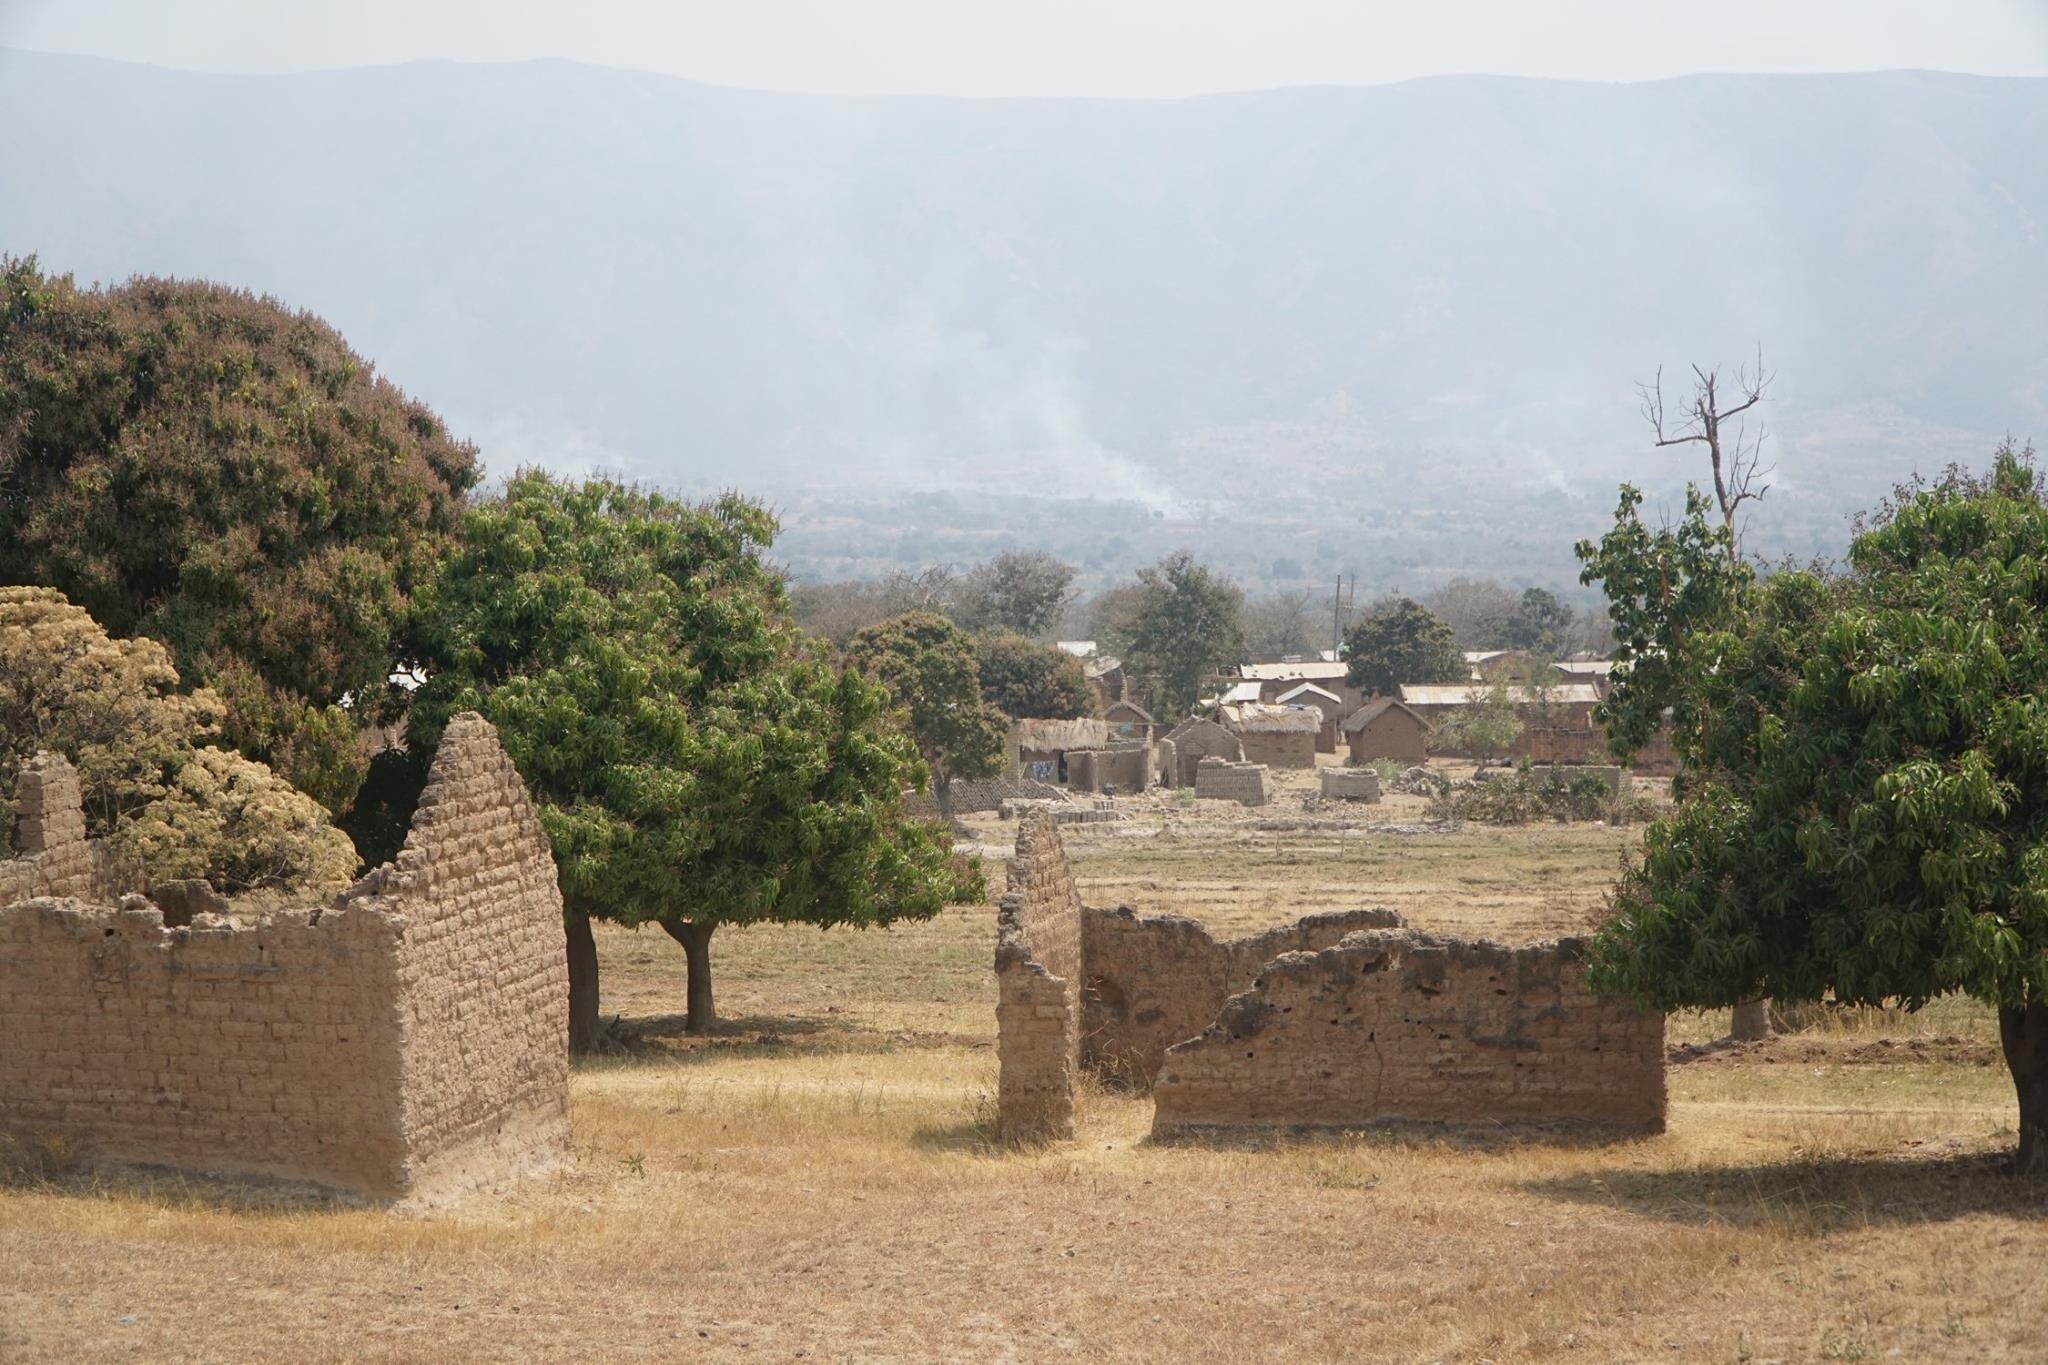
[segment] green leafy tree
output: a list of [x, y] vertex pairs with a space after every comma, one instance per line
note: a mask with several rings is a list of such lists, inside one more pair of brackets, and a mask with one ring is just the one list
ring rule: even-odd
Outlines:
[[1204, 681], [1225, 665], [1242, 662], [1245, 650], [1242, 622], [1243, 596], [1238, 587], [1181, 551], [1168, 556], [1157, 565], [1138, 571], [1136, 593], [1115, 601], [1117, 610], [1128, 613], [1119, 621], [1121, 637], [1110, 641], [1120, 652], [1126, 674], [1156, 677], [1153, 711], [1162, 716], [1187, 712], [1199, 699]]
[[1348, 664], [1347, 681], [1372, 695], [1393, 695], [1402, 683], [1429, 684], [1467, 681], [1471, 674], [1450, 626], [1410, 598], [1401, 598], [1380, 603], [1353, 626], [1345, 637], [1342, 655]]
[[1476, 689], [1471, 701], [1456, 710], [1439, 724], [1437, 732], [1446, 749], [1460, 750], [1483, 763], [1504, 754], [1523, 733], [1524, 722], [1506, 684], [1497, 683], [1483, 689]]
[[473, 446], [452, 439], [437, 416], [384, 380], [325, 323], [264, 298], [200, 282], [140, 278], [113, 289], [78, 289], [69, 277], [44, 276], [33, 259], [0, 258], [0, 583], [55, 586], [115, 634], [162, 641], [186, 681], [212, 686], [228, 704], [221, 734], [247, 756], [272, 762], [339, 812], [361, 779], [354, 720], [335, 708], [344, 698], [383, 699], [410, 592], [441, 551], [479, 474]]
[[909, 733], [930, 770], [934, 793], [942, 815], [951, 816], [951, 784], [954, 779], [992, 776], [1001, 770], [1009, 723], [1004, 713], [984, 700], [973, 640], [946, 618], [932, 612], [912, 612], [859, 632], [849, 645], [848, 660], [884, 688], [901, 713]]
[[50, 588], [0, 588], [0, 831], [13, 831], [16, 782], [21, 765], [40, 749], [62, 754], [78, 768], [88, 829], [153, 882], [201, 877], [226, 893], [273, 890], [292, 893], [341, 887], [360, 866], [356, 850], [318, 804], [263, 766], [212, 746], [223, 708], [208, 689], [186, 692], [164, 646], [150, 639], [112, 639], [90, 614]]
[[1040, 643], [1016, 633], [999, 632], [979, 636], [974, 642], [982, 699], [1009, 717], [1067, 719], [1089, 715], [1095, 698], [1079, 660], [1054, 646]]
[[417, 598], [416, 630], [430, 674], [411, 710], [409, 742], [427, 754], [453, 713], [476, 708], [492, 721], [532, 793], [555, 850], [568, 921], [572, 1046], [586, 1050], [598, 1041], [598, 968], [591, 919], [661, 926], [687, 954], [687, 1027], [702, 1031], [715, 1023], [709, 944], [718, 927], [778, 921], [863, 927], [934, 915], [950, 898], [976, 889], [953, 865], [946, 833], [902, 814], [900, 794], [923, 777], [913, 746], [887, 723], [887, 695], [852, 671], [831, 666], [803, 644], [791, 619], [780, 579], [761, 558], [777, 527], [764, 508], [732, 495], [696, 505], [599, 479], [576, 485], [526, 471], [466, 517], [455, 552]]
[[1505, 623], [1503, 637], [1507, 648], [1527, 650], [1554, 658], [1566, 652], [1571, 636], [1574, 614], [1571, 607], [1559, 601], [1553, 593], [1541, 588], [1529, 588], [1524, 591], [1516, 607]]
[[1054, 625], [1072, 599], [1073, 568], [1047, 554], [1006, 552], [966, 573], [957, 588], [953, 616], [968, 630], [1012, 632], [1034, 638], [1043, 637]]
[[2048, 509], [2027, 459], [2005, 448], [1987, 479], [1960, 474], [1907, 490], [1854, 539], [1845, 574], [1783, 571], [1749, 592], [1715, 629], [1695, 637], [1675, 684], [1688, 711], [1689, 784], [1674, 815], [1651, 826], [1642, 858], [1616, 888], [1613, 920], [1595, 941], [1594, 981], [1659, 1008], [1731, 1004], [1768, 994], [1782, 1001], [1897, 1002], [1913, 1010], [1939, 995], [1960, 991], [1994, 1006], [2020, 1104], [2019, 1169], [2048, 1173], [2048, 752], [2048, 580], [2038, 566], [2048, 535]]

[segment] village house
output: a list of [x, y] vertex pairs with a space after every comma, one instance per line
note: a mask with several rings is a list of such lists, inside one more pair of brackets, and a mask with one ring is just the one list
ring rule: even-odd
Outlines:
[[1499, 694], [1512, 704], [1523, 724], [1523, 732], [1501, 753], [1507, 757], [1523, 757], [1545, 762], [1579, 763], [1600, 761], [1604, 756], [1604, 734], [1593, 716], [1601, 695], [1591, 683], [1563, 683], [1553, 686], [1462, 684], [1401, 684], [1398, 699], [1431, 726], [1433, 751], [1441, 755], [1470, 757], [1442, 738], [1442, 723], [1462, 709]]
[[1276, 767], [1311, 768], [1315, 765], [1316, 741], [1323, 724], [1322, 712], [1316, 708], [1250, 703], [1221, 706], [1218, 711], [1218, 721], [1238, 737], [1243, 747], [1244, 761]]
[[1423, 763], [1429, 754], [1430, 726], [1416, 711], [1395, 698], [1375, 698], [1344, 719], [1343, 728], [1348, 748], [1348, 761], [1354, 766], [1365, 766], [1381, 758], [1412, 766]]
[[1085, 718], [1071, 720], [1049, 719], [1021, 719], [1012, 721], [1009, 736], [1009, 775], [1013, 778], [1026, 778], [1063, 785], [1070, 781], [1066, 755], [1073, 751], [1106, 749], [1112, 738], [1112, 726], [1104, 719]]
[[1364, 699], [1360, 692], [1346, 683], [1349, 665], [1343, 661], [1318, 658], [1274, 663], [1249, 663], [1238, 666], [1237, 675], [1241, 681], [1258, 683], [1260, 691], [1259, 702], [1277, 703], [1282, 695], [1305, 683], [1312, 683], [1340, 697], [1350, 706], [1354, 707]]
[[1103, 709], [1103, 717], [1114, 735], [1122, 739], [1145, 740], [1154, 738], [1157, 724], [1151, 712], [1129, 700], [1117, 700]]
[[1303, 683], [1277, 697], [1277, 704], [1291, 706], [1314, 707], [1322, 713], [1322, 727], [1317, 736], [1316, 751], [1327, 753], [1336, 752], [1341, 721], [1351, 709], [1339, 695], [1314, 683]]

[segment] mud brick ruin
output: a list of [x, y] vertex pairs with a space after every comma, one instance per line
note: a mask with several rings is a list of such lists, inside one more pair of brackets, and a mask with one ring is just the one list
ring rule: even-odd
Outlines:
[[1381, 799], [1381, 788], [1377, 771], [1367, 768], [1341, 768], [1327, 767], [1320, 770], [1320, 794], [1324, 798], [1376, 803]]
[[63, 759], [40, 755], [22, 771], [17, 859], [0, 868], [0, 1141], [59, 1144], [95, 1163], [171, 1168], [199, 1174], [309, 1186], [368, 1202], [430, 1202], [557, 1161], [567, 1147], [567, 984], [561, 905], [552, 854], [520, 780], [488, 723], [468, 713], [449, 724], [401, 854], [324, 905], [237, 919], [201, 907], [223, 903], [188, 885], [161, 889], [162, 905], [122, 891], [84, 830], [77, 776]]
[[1585, 984], [1582, 940], [1564, 940], [1518, 947], [1438, 937], [1403, 927], [1398, 914], [1382, 909], [1319, 914], [1256, 936], [1220, 943], [1192, 919], [1085, 907], [1076, 891], [1054, 823], [1035, 813], [1023, 821], [1000, 910], [997, 953], [1000, 1127], [1011, 1138], [1072, 1136], [1074, 1080], [1083, 1068], [1154, 1090], [1156, 1137], [1211, 1130], [1353, 1127], [1402, 1123], [1567, 1126], [1606, 1134], [1662, 1130], [1666, 1105], [1662, 1015], [1592, 994]]
[[1266, 805], [1267, 797], [1265, 779], [1268, 769], [1263, 763], [1235, 762], [1218, 757], [1203, 757], [1198, 761], [1194, 790], [1198, 798], [1232, 800], [1248, 806]]

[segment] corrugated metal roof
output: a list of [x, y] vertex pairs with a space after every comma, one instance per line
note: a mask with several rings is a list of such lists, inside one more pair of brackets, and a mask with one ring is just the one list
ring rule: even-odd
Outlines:
[[1301, 681], [1343, 679], [1349, 666], [1342, 661], [1306, 660], [1292, 663], [1246, 664], [1239, 666], [1239, 677], [1261, 681]]
[[1277, 699], [1278, 703], [1286, 704], [1307, 696], [1317, 697], [1342, 705], [1342, 698], [1331, 692], [1312, 683], [1304, 683], [1280, 695]]
[[[1484, 684], [1464, 683], [1460, 684], [1403, 684], [1399, 686], [1400, 700], [1411, 705], [1447, 706], [1469, 704], [1486, 698], [1497, 689]], [[1556, 705], [1594, 704], [1600, 700], [1598, 690], [1588, 683], [1562, 683], [1554, 686], [1539, 689], [1522, 686], [1500, 686], [1497, 690], [1516, 705], [1541, 703]]]
[[1246, 703], [1258, 703], [1261, 696], [1261, 687], [1256, 681], [1235, 683], [1223, 693], [1219, 700], [1223, 704]]

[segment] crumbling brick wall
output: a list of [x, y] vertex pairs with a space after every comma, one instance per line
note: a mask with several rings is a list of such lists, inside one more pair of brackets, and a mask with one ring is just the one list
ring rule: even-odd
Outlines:
[[1079, 1061], [1081, 1012], [1079, 994], [1082, 973], [1081, 908], [1055, 824], [1043, 811], [1023, 817], [999, 910], [995, 964], [998, 989], [998, 1117], [1005, 1138], [1070, 1137], [1073, 1131], [1073, 1088]]
[[1359, 929], [1399, 926], [1400, 916], [1388, 909], [1365, 909], [1321, 913], [1253, 936], [1218, 942], [1198, 921], [1180, 916], [1140, 916], [1127, 907], [1114, 910], [1091, 908], [1082, 910], [1082, 957], [1085, 968], [1082, 1041], [1082, 1063], [1111, 1077], [1149, 1086], [1158, 1071], [1168, 1046], [1195, 1036], [1211, 1023], [1230, 996], [1247, 988], [1266, 964], [1281, 954], [1326, 948]]
[[111, 859], [88, 840], [79, 775], [62, 755], [38, 753], [22, 766], [18, 775], [15, 842], [18, 857], [0, 864], [0, 905], [40, 896], [65, 897], [108, 896], [126, 888], [103, 886]]
[[1580, 939], [1517, 947], [1436, 937], [1409, 930], [1359, 932], [1320, 952], [1288, 954], [1268, 963], [1251, 989], [1233, 997], [1202, 1035], [1169, 1048], [1155, 1085], [1155, 1136], [1209, 1128], [1341, 1127], [1397, 1122], [1566, 1125], [1617, 1131], [1660, 1131], [1666, 1115], [1662, 1015], [1596, 996], [1586, 987]]
[[1257, 806], [1266, 804], [1265, 778], [1267, 770], [1264, 765], [1246, 762], [1235, 762], [1213, 757], [1203, 757], [1197, 764], [1194, 787], [1197, 798], [1232, 800], [1248, 806]]
[[[469, 713], [450, 723], [400, 859], [374, 871], [326, 907], [277, 911], [247, 920], [200, 912], [187, 927], [166, 928], [160, 908], [134, 895], [113, 906], [49, 893], [0, 910], [0, 1137], [31, 1142], [56, 1139], [94, 1160], [308, 1184], [375, 1201], [434, 1199], [557, 1159], [567, 1146], [566, 978], [560, 901], [549, 844], [490, 725]], [[22, 863], [45, 858], [83, 832], [52, 816], [77, 803], [45, 778], [39, 836], [23, 808]], [[18, 864], [6, 866], [0, 886], [19, 884]]]

